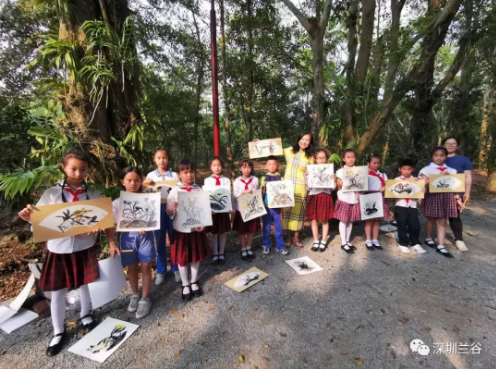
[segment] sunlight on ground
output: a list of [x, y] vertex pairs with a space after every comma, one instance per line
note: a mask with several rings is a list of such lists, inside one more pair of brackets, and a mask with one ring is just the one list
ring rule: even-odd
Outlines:
[[[440, 343], [444, 344], [453, 343], [457, 344], [459, 341], [457, 337], [449, 335], [444, 329], [435, 327], [437, 328], [432, 328], [431, 333], [434, 343]], [[468, 367], [464, 360], [462, 355], [456, 354], [455, 353], [451, 354], [446, 353], [445, 355], [455, 368], [460, 369], [467, 369]], [[439, 355], [433, 353], [433, 349], [432, 347], [430, 355]], [[445, 351], [445, 346], [442, 350]]]

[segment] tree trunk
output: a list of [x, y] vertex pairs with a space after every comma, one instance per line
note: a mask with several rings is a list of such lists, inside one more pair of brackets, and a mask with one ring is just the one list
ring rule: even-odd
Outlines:
[[376, 3], [375, 0], [362, 0], [362, 11], [360, 35], [360, 46], [358, 54], [356, 69], [356, 83], [360, 90], [365, 80], [368, 72], [370, 56], [372, 48], [372, 44], [374, 27], [374, 19]]
[[249, 60], [248, 69], [248, 83], [247, 102], [246, 119], [246, 123], [248, 127], [248, 141], [252, 141], [254, 139], [253, 124], [253, 110], [254, 88], [254, 71], [255, 63], [253, 53], [253, 33], [252, 24], [253, 20], [252, 7], [252, 0], [247, 0], [247, 6], [248, 28], [248, 62]]
[[488, 89], [484, 97], [483, 112], [483, 118], [481, 124], [479, 143], [479, 156], [478, 169], [479, 173], [484, 172], [486, 169], [487, 150], [488, 136], [488, 128], [489, 114], [490, 102], [489, 97], [492, 91]]
[[325, 91], [323, 69], [323, 61], [324, 57], [323, 50], [323, 36], [319, 30], [315, 32], [318, 34], [311, 38], [312, 59], [313, 73], [313, 90], [312, 99], [313, 115], [312, 132], [315, 138], [319, 140], [320, 146], [327, 147], [327, 141], [320, 138], [320, 130], [323, 125], [325, 113]]
[[201, 108], [201, 96], [203, 89], [203, 85], [204, 69], [205, 59], [202, 51], [203, 46], [200, 35], [200, 31], [195, 16], [194, 11], [192, 11], [192, 15], [195, 28], [197, 46], [198, 50], [196, 70], [197, 78], [196, 88], [195, 111], [196, 113], [194, 123], [194, 136], [193, 140], [194, 144], [194, 160], [198, 165], [198, 131], [202, 118], [200, 110]]
[[401, 61], [401, 58], [399, 54], [399, 34], [401, 13], [404, 6], [406, 0], [391, 0], [391, 14], [392, 20], [390, 32], [390, 46], [388, 67], [387, 71], [385, 87], [385, 94], [384, 99], [387, 100], [390, 96], [392, 92], [394, 87], [394, 83], [398, 67]]

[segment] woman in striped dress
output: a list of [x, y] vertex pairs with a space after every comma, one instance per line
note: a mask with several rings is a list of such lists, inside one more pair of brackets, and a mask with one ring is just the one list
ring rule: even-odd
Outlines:
[[282, 214], [283, 219], [282, 223], [283, 229], [290, 232], [285, 245], [291, 244], [291, 233], [295, 232], [292, 241], [297, 247], [304, 247], [299, 238], [299, 233], [303, 228], [306, 211], [306, 196], [307, 194], [305, 182], [305, 174], [307, 170], [307, 165], [314, 163], [313, 157], [315, 149], [313, 137], [311, 133], [302, 133], [296, 140], [293, 146], [284, 149], [284, 154], [286, 161], [286, 167], [284, 180], [291, 180], [294, 186], [295, 198], [295, 206], [291, 208], [284, 210]]

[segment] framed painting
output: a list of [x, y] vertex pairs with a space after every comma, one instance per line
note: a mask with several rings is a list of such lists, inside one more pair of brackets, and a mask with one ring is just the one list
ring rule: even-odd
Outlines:
[[446, 174], [435, 175], [431, 175], [429, 179], [429, 191], [432, 193], [456, 193], [465, 191], [465, 173], [459, 174], [452, 174], [444, 175]]
[[212, 218], [212, 212], [210, 206], [210, 198], [209, 193], [202, 191], [182, 192], [178, 192], [178, 210], [176, 216], [179, 216], [179, 222], [183, 228], [193, 228], [209, 226], [213, 225]]
[[168, 181], [161, 181], [157, 182], [156, 181], [154, 185], [147, 185], [143, 184], [144, 193], [153, 193], [160, 192], [161, 194], [161, 203], [167, 203], [167, 199], [169, 194], [173, 187], [175, 187], [179, 181], [180, 180], [170, 180]]
[[36, 207], [33, 212], [31, 218], [34, 242], [40, 242], [77, 235], [84, 234], [99, 228], [105, 229], [114, 227], [114, 223], [112, 213], [112, 202], [111, 198], [96, 199], [66, 203], [46, 205]]
[[255, 267], [252, 268], [237, 276], [225, 283], [225, 285], [237, 292], [242, 292], [256, 284], [266, 278], [269, 274], [266, 273]]
[[374, 193], [366, 194], [360, 196], [360, 200], [361, 220], [365, 220], [377, 218], [380, 218], [384, 216], [383, 201], [382, 195], [379, 191]]
[[210, 206], [211, 210], [215, 213], [228, 213], [232, 210], [232, 206], [231, 195], [230, 187], [226, 186], [203, 186], [203, 190], [209, 194], [210, 200]]
[[267, 214], [263, 200], [262, 195], [261, 188], [249, 194], [243, 194], [237, 198], [239, 210], [241, 215], [244, 222], [260, 217]]
[[271, 181], [266, 183], [267, 199], [269, 209], [270, 208], [279, 208], [292, 207], [295, 205], [294, 188], [292, 181]]
[[148, 231], [156, 230], [160, 229], [161, 197], [161, 193], [134, 193], [122, 191], [120, 195], [120, 202], [117, 226], [117, 232], [125, 232]]
[[386, 183], [385, 198], [397, 198], [420, 199], [424, 199], [424, 192], [422, 191], [425, 185], [425, 180], [414, 180], [410, 179], [406, 180], [398, 179], [393, 180], [387, 180]]
[[331, 177], [334, 173], [334, 164], [316, 164], [314, 165], [308, 165], [307, 168], [308, 174], [307, 179], [307, 183], [309, 188], [336, 188], [335, 180]]
[[248, 146], [249, 150], [249, 155], [250, 159], [265, 157], [272, 155], [277, 156], [282, 156], [283, 154], [282, 142], [280, 138], [275, 138], [273, 139], [268, 139], [256, 141], [249, 142]]
[[346, 167], [346, 165], [343, 169], [343, 176], [342, 180], [343, 184], [342, 189], [345, 192], [355, 192], [368, 191], [368, 166]]

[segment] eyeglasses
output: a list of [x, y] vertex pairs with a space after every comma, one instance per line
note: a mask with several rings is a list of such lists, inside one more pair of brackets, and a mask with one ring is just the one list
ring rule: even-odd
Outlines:
[[317, 157], [314, 159], [322, 159], [327, 160], [327, 158], [325, 157]]
[[447, 143], [443, 146], [446, 146], [453, 147], [458, 145], [455, 143]]

